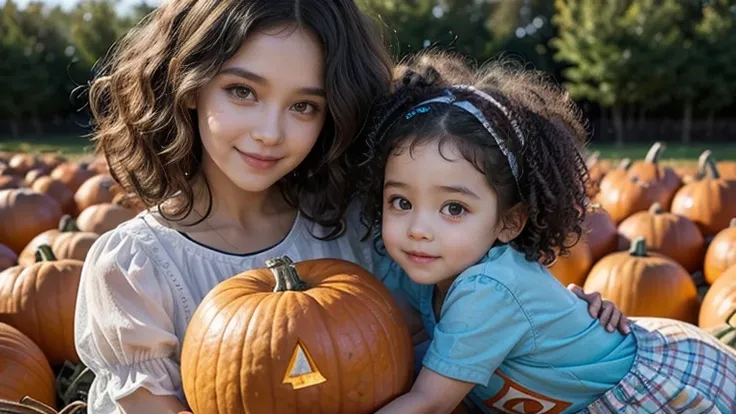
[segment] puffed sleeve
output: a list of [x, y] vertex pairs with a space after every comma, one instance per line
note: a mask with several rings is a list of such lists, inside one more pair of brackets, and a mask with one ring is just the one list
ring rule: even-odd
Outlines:
[[75, 321], [75, 340], [76, 348], [82, 362], [94, 372], [96, 376], [88, 397], [90, 412], [99, 413], [118, 412], [116, 402], [140, 389], [145, 389], [156, 395], [174, 395], [184, 402], [178, 358], [179, 341], [176, 335], [173, 322], [173, 296], [168, 284], [154, 269], [154, 261], [140, 248], [133, 236], [122, 234], [116, 230], [102, 235], [91, 248], [83, 266], [77, 302]]
[[507, 357], [533, 352], [536, 346], [532, 326], [521, 306], [508, 287], [490, 276], [481, 274], [469, 276], [462, 276], [456, 280], [448, 293], [440, 315], [440, 320], [435, 328], [432, 341], [423, 362], [424, 366], [442, 375], [459, 380], [479, 384], [486, 385], [492, 374]]

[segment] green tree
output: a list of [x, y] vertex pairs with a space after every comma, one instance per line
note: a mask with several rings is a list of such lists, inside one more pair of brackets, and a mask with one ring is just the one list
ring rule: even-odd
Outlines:
[[611, 109], [617, 144], [622, 146], [624, 139], [623, 107], [638, 104], [644, 107], [653, 108], [665, 102], [668, 96], [667, 92], [676, 82], [675, 71], [682, 66], [686, 58], [682, 53], [674, 53], [679, 48], [683, 37], [680, 28], [673, 24], [683, 12], [680, 2], [675, 0], [557, 0], [555, 4], [557, 11], [553, 21], [559, 27], [559, 34], [551, 43], [556, 48], [555, 59], [570, 65], [563, 72], [567, 80], [566, 86], [575, 98], [589, 100]]

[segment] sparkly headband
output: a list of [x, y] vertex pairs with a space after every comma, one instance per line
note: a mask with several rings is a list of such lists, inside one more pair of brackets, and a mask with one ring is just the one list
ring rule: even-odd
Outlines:
[[[460, 108], [471, 114], [478, 120], [494, 139], [501, 151], [507, 159], [513, 175], [518, 186], [520, 176], [518, 164], [514, 155], [510, 152], [501, 138], [491, 124], [479, 109], [469, 101], [458, 101], [456, 96], [447, 88], [444, 95], [421, 102], [413, 108], [405, 115], [405, 119], [409, 120], [416, 115], [426, 113], [430, 111], [429, 103], [446, 103]], [[474, 87], [465, 85], [460, 85], [451, 87], [455, 89], [468, 91], [478, 96], [498, 108], [507, 118], [510, 122], [522, 146], [524, 145], [524, 136], [515, 120], [511, 116], [507, 108], [490, 95]]]

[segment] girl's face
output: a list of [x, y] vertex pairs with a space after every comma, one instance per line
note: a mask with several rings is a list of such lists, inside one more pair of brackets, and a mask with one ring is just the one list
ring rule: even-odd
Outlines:
[[484, 175], [461, 156], [454, 144], [446, 143], [440, 148], [435, 140], [415, 147], [412, 151], [402, 147], [398, 155], [392, 154], [388, 160], [385, 173], [382, 229], [383, 241], [389, 254], [407, 273], [413, 281], [423, 284], [433, 284], [454, 277], [477, 262], [486, 254], [498, 237], [501, 227], [497, 207], [497, 196], [488, 184]]
[[237, 53], [225, 63], [219, 73], [199, 91], [194, 107], [197, 111], [200, 133], [204, 149], [204, 171], [211, 180], [213, 175], [224, 175], [238, 187], [248, 192], [258, 192], [266, 190], [297, 167], [311, 151], [322, 129], [327, 111], [324, 84], [324, 65], [321, 45], [311, 32], [304, 29], [277, 27], [273, 29], [251, 33]]

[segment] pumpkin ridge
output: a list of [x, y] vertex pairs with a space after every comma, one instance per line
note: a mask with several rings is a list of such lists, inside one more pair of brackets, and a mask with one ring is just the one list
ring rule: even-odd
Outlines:
[[[328, 322], [330, 318], [320, 300], [312, 295], [305, 295], [311, 303], [313, 302], [317, 305], [316, 308], [319, 313], [322, 320], [326, 322], [324, 324], [328, 332], [328, 338], [333, 350], [338, 350], [339, 347], [335, 340], [331, 326]], [[341, 377], [342, 368], [340, 358], [335, 358], [334, 362], [336, 366], [335, 372], [337, 377], [335, 380], [338, 384], [343, 384]], [[345, 400], [344, 398], [338, 398], [338, 413], [346, 412], [343, 408]], [[331, 287], [329, 288], [335, 295], [343, 292]], [[340, 392], [343, 393], [342, 385], [339, 385]]]
[[[378, 317], [375, 310], [376, 308], [389, 310], [385, 303], [379, 303], [376, 299], [383, 296], [378, 296], [380, 285], [364, 281], [363, 285], [371, 290], [376, 296], [367, 295], [363, 296], [358, 296], [354, 294], [353, 295], [365, 303], [366, 300], [370, 300], [372, 306], [368, 306], [365, 308], [370, 309], [371, 314], [379, 323], [386, 338], [391, 336], [387, 334], [391, 331], [399, 331], [403, 328], [393, 319], [391, 318], [392, 326], [388, 327], [383, 323], [382, 318]], [[401, 348], [393, 347], [389, 349], [392, 366], [398, 366], [397, 357], [395, 350]], [[393, 379], [396, 382], [392, 384], [392, 390], [397, 390], [401, 389], [400, 379], [397, 374]], [[379, 401], [373, 401], [377, 404]]]
[[[245, 317], [245, 315], [240, 316], [240, 312], [243, 308], [243, 304], [247, 302], [251, 299], [251, 295], [241, 295], [234, 299], [229, 301], [227, 306], [224, 306], [213, 320], [219, 317], [227, 316], [227, 322], [222, 329], [217, 342], [221, 344], [224, 343], [223, 339], [229, 332], [229, 327], [233, 322]], [[223, 346], [218, 346], [216, 358], [213, 365], [216, 369], [212, 381], [218, 384], [218, 373], [228, 371], [220, 369], [223, 353], [225, 353], [227, 358], [228, 349], [223, 350]], [[215, 394], [215, 404], [218, 411], [223, 413], [227, 412], [227, 403], [226, 395]], [[262, 304], [268, 297], [264, 295], [256, 305], [251, 316], [249, 326], [246, 332], [249, 332], [251, 327], [250, 324], [254, 319], [252, 315], [256, 313]], [[248, 335], [244, 335], [238, 340], [246, 342]], [[239, 381], [238, 387], [242, 387], [242, 377]], [[242, 365], [242, 360], [238, 363]], [[226, 377], [226, 381], [231, 380]], [[220, 388], [216, 386], [216, 391]], [[207, 331], [210, 332], [209, 328]]]
[[[17, 348], [11, 347], [7, 345], [0, 344], [0, 350], [3, 355], [23, 356], [27, 356], [27, 354], [19, 350], [22, 348]], [[36, 359], [37, 358], [31, 359], [27, 358], [23, 358], [23, 366], [27, 368], [30, 364], [25, 363], [29, 360], [34, 363], [30, 367], [37, 368], [43, 368], [43, 361]], [[16, 341], [13, 341], [13, 345], [23, 346], [27, 346], [29, 344]], [[41, 379], [41, 380], [45, 379], [37, 376], [34, 378], [37, 380]], [[31, 372], [38, 373], [38, 369], [35, 369]], [[4, 342], [10, 342], [6, 338]]]
[[[288, 303], [289, 297], [285, 292], [281, 294], [274, 294], [271, 292], [263, 298], [271, 306], [263, 311], [268, 315], [281, 315], [280, 310], [280, 306]], [[275, 361], [273, 357], [274, 335], [274, 330], [277, 324], [272, 322], [268, 324], [269, 329], [263, 331], [268, 333], [268, 346], [269, 359], [271, 363], [268, 372], [268, 384], [274, 384]], [[271, 412], [278, 412], [277, 408], [279, 404], [279, 400], [276, 394], [271, 387], [267, 387], [271, 398]], [[261, 307], [263, 302], [260, 302], [251, 315], [248, 330], [249, 332], [252, 325], [257, 318], [253, 317]], [[254, 360], [252, 356], [249, 361], [252, 367]], [[241, 377], [248, 370], [241, 370]], [[298, 297], [300, 292], [291, 292]], [[248, 394], [241, 395], [241, 399], [245, 398]], [[249, 348], [242, 346], [244, 352]]]
[[[357, 330], [362, 340], [363, 348], [367, 350], [366, 354], [368, 355], [369, 363], [373, 379], [378, 376], [375, 370], [376, 365], [375, 362], [375, 355], [372, 354], [375, 347], [371, 346], [371, 342], [367, 340], [362, 329]], [[344, 305], [345, 313], [349, 315], [350, 319], [353, 321], [353, 326], [362, 326], [361, 321], [356, 318], [355, 311], [357, 304], [352, 301], [344, 301]], [[371, 396], [370, 400], [375, 404], [378, 396], [374, 385], [370, 388]], [[374, 310], [370, 307], [366, 307], [375, 320], [377, 319]], [[361, 296], [350, 294], [357, 300], [361, 298]]]

